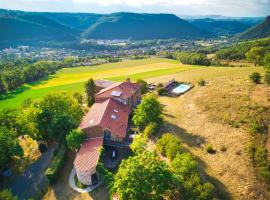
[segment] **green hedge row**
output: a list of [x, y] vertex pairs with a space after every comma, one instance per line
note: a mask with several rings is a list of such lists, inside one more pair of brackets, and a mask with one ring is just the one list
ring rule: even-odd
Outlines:
[[62, 145], [57, 153], [53, 159], [49, 167], [46, 171], [45, 174], [50, 184], [52, 184], [56, 183], [58, 177], [60, 172], [63, 167], [64, 162], [66, 157], [66, 152], [67, 150], [65, 146], [63, 145]]

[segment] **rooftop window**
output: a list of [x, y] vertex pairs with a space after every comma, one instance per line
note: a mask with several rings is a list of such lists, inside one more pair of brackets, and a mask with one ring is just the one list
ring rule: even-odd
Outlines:
[[111, 96], [120, 97], [121, 96], [121, 92], [119, 91], [112, 91]]

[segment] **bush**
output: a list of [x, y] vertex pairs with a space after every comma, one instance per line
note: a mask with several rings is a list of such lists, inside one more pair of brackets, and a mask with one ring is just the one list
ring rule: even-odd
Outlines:
[[179, 181], [182, 187], [183, 199], [209, 200], [214, 198], [213, 197], [214, 187], [212, 184], [203, 182], [199, 175], [198, 165], [194, 158], [188, 153], [183, 153], [181, 154], [177, 154], [175, 158], [172, 162], [171, 164], [173, 173], [174, 173], [176, 177]]
[[157, 94], [159, 95], [163, 95], [167, 93], [167, 92], [166, 88], [162, 87], [161, 87], [157, 89]]
[[162, 155], [167, 157], [171, 160], [173, 160], [178, 153], [182, 153], [183, 152], [182, 147], [180, 140], [176, 137], [169, 133], [165, 133], [157, 142], [157, 151], [159, 151]]
[[53, 159], [49, 167], [46, 171], [45, 174], [47, 178], [48, 179], [50, 184], [52, 184], [56, 183], [57, 179], [60, 175], [60, 172], [63, 167], [66, 155], [66, 147], [63, 145], [62, 145], [56, 156]]
[[0, 199], [3, 200], [17, 200], [18, 199], [16, 195], [15, 197], [10, 190], [6, 189], [4, 191], [3, 189], [0, 193]]
[[227, 151], [227, 147], [223, 145], [222, 147], [221, 145], [220, 151], [225, 152]]
[[262, 78], [261, 74], [257, 72], [253, 72], [249, 77], [251, 81], [257, 84], [261, 82], [261, 78]]
[[255, 135], [260, 133], [264, 133], [264, 125], [262, 121], [261, 123], [261, 121], [257, 119], [252, 121], [251, 122], [249, 126], [249, 132], [252, 134], [250, 135]]
[[148, 138], [149, 136], [154, 134], [155, 132], [155, 130], [156, 132], [158, 128], [157, 124], [152, 122], [153, 123], [148, 124], [144, 130], [143, 133], [144, 136]]
[[158, 83], [157, 86], [157, 88], [159, 88], [163, 87], [163, 83]]
[[83, 102], [83, 97], [81, 93], [77, 92], [76, 91], [73, 95], [73, 98], [80, 104], [84, 103]]
[[160, 124], [162, 123], [162, 107], [160, 103], [157, 99], [155, 95], [151, 94], [149, 94], [145, 96], [144, 97], [142, 101], [135, 110], [132, 119], [133, 123], [141, 129], [139, 130], [144, 130], [144, 129], [150, 122]]
[[207, 152], [211, 154], [212, 154], [216, 153], [216, 149], [215, 151], [213, 147], [211, 146], [213, 145], [208, 144], [205, 149], [206, 149]]
[[73, 129], [75, 130], [71, 130], [67, 136], [66, 134], [66, 139], [67, 145], [69, 149], [75, 151], [73, 150], [77, 150], [79, 149], [81, 144], [85, 137], [85, 136], [81, 130], [79, 129]]
[[147, 87], [148, 85], [146, 81], [142, 79], [138, 79], [137, 82], [137, 83], [141, 85], [141, 93], [143, 94], [147, 93], [148, 89]]
[[267, 70], [264, 76], [264, 80], [266, 84], [267, 83], [269, 85], [270, 85], [270, 69], [268, 72]]
[[88, 187], [88, 185], [82, 184], [78, 179], [77, 175], [74, 176], [75, 185], [79, 188], [84, 189]]
[[144, 152], [146, 148], [147, 144], [147, 138], [143, 136], [145, 135], [140, 134], [137, 134], [133, 139], [133, 141], [131, 145], [130, 146], [131, 149], [134, 154], [139, 154]]
[[205, 86], [206, 82], [204, 79], [200, 79], [198, 82], [198, 85], [203, 86]]

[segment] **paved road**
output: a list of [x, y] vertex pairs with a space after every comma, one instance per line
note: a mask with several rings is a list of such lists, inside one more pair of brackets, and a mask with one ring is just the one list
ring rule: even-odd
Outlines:
[[50, 148], [45, 152], [42, 155], [39, 159], [39, 160], [32, 164], [28, 166], [28, 167], [23, 174], [15, 178], [15, 179], [10, 185], [10, 190], [11, 188], [13, 194], [17, 196], [19, 200], [23, 200], [28, 199], [32, 197], [36, 197], [40, 195], [48, 185], [48, 183], [44, 173], [50, 163], [51, 160], [53, 156], [54, 148]]

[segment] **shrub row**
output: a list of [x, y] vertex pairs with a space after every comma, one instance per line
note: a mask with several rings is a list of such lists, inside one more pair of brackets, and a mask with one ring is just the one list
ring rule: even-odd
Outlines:
[[206, 200], [214, 199], [214, 187], [211, 183], [205, 182], [201, 179], [199, 172], [198, 165], [196, 161], [192, 156], [192, 155], [184, 151], [181, 145], [181, 141], [176, 137], [171, 134], [167, 133], [162, 136], [162, 138], [157, 141], [157, 150], [163, 155], [167, 157], [171, 160], [171, 167], [172, 171], [177, 179], [180, 187], [181, 187], [183, 199], [187, 199]]
[[45, 174], [50, 184], [52, 184], [56, 183], [57, 179], [58, 178], [60, 174], [59, 174], [61, 170], [63, 167], [66, 156], [66, 152], [67, 150], [65, 146], [63, 145], [62, 145], [57, 153], [53, 159], [49, 167], [46, 171]]
[[171, 160], [173, 160], [176, 156], [178, 153], [182, 153], [182, 148], [180, 140], [171, 134], [169, 133], [162, 135], [162, 138], [157, 141], [157, 149], [162, 155], [167, 157]]

